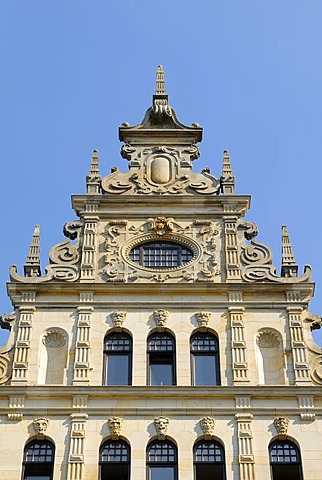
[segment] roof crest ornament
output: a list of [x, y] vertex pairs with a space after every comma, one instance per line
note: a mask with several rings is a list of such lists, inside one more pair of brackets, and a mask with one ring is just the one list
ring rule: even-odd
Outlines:
[[298, 266], [295, 259], [289, 235], [285, 224], [282, 228], [282, 256], [281, 277], [296, 277], [298, 273]]
[[164, 74], [164, 70], [162, 65], [158, 65], [157, 69], [156, 78], [156, 88], [155, 95], [165, 95], [165, 89]]
[[29, 250], [24, 268], [24, 277], [32, 277], [41, 276], [40, 261], [40, 226], [36, 224], [33, 234]]
[[229, 154], [227, 150], [224, 150], [223, 155], [223, 163], [222, 174], [220, 179], [221, 185], [221, 189], [222, 193], [227, 195], [232, 194], [234, 194], [235, 188], [235, 178], [232, 171], [231, 166]]

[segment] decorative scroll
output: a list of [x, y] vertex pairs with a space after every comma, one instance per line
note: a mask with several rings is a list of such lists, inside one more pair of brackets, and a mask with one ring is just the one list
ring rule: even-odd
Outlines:
[[17, 319], [15, 313], [10, 313], [12, 314], [5, 314], [1, 316], [0, 317], [0, 328], [3, 329], [11, 331], [12, 327], [11, 322], [12, 322]]
[[253, 283], [254, 282], [270, 281], [280, 283], [298, 283], [310, 281], [311, 275], [311, 267], [307, 265], [302, 276], [279, 277], [276, 273], [276, 267], [272, 265], [272, 250], [267, 246], [259, 242], [252, 240], [250, 245], [242, 246], [241, 259], [243, 265], [242, 272], [242, 277], [244, 281]]
[[5, 354], [1, 355], [0, 356], [0, 385], [4, 384], [5, 383], [10, 379], [11, 375], [11, 360], [9, 356]]
[[[54, 279], [62, 281], [73, 282], [79, 278], [80, 271], [79, 267], [80, 257], [80, 240], [79, 235], [83, 224], [79, 221], [66, 223], [63, 230], [65, 235], [70, 239], [56, 245], [50, 250], [49, 257], [50, 263], [46, 268], [46, 276], [24, 277], [18, 274], [16, 266], [14, 265], [10, 267], [10, 280], [25, 283], [40, 283], [47, 282]], [[70, 240], [77, 239], [75, 244], [72, 244]]]
[[251, 240], [257, 236], [258, 234], [258, 227], [254, 222], [248, 221], [242, 221], [238, 224], [238, 228], [244, 231], [244, 235], [247, 240]]
[[312, 370], [311, 376], [312, 380], [317, 384], [322, 385], [322, 355], [318, 355], [314, 360], [311, 366], [311, 372]]

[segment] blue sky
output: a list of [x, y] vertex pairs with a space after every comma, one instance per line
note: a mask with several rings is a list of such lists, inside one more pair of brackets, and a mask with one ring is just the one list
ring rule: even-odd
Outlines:
[[[272, 0], [268, 2], [252, 0], [180, 0], [157, 2], [138, 0], [117, 2], [97, 0], [11, 1], [0, 4], [0, 58], [1, 64], [0, 113], [2, 168], [1, 198], [2, 210], [2, 230], [0, 238], [0, 313], [12, 311], [5, 289], [9, 265], [17, 264], [20, 271], [25, 260], [34, 225], [41, 224], [42, 267], [46, 266], [50, 247], [63, 240], [62, 229], [65, 222], [76, 218], [70, 206], [70, 194], [84, 193], [92, 149], [99, 149], [101, 174], [106, 175], [114, 164], [126, 171], [126, 162], [119, 156], [118, 126], [123, 122], [138, 123], [151, 103], [157, 64], [163, 64], [166, 72], [166, 89], [182, 123], [199, 122], [204, 128], [204, 140], [201, 145], [201, 158], [195, 162], [195, 171], [209, 165], [214, 175], [220, 175], [223, 150], [228, 148], [237, 182], [237, 194], [252, 194], [252, 206], [247, 218], [256, 222], [260, 231], [258, 239], [273, 248], [275, 265], [280, 269], [281, 225], [287, 224], [300, 270], [307, 263], [313, 266], [313, 279], [317, 284], [310, 311], [322, 315], [322, 292], [320, 194], [322, 137], [321, 133], [322, 97], [322, 3], [318, 0]], [[322, 346], [322, 335], [317, 331], [318, 341]]]

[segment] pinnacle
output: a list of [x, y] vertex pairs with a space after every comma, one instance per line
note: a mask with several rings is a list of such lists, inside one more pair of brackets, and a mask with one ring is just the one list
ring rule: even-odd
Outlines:
[[155, 95], [165, 95], [165, 87], [164, 74], [164, 70], [162, 65], [158, 65], [157, 69], [156, 78], [156, 86]]
[[34, 276], [41, 276], [40, 263], [40, 226], [36, 224], [33, 234], [27, 257], [26, 262], [24, 266], [24, 272], [25, 276], [29, 277]]
[[293, 276], [297, 276], [298, 266], [295, 259], [289, 235], [285, 224], [282, 228], [282, 259], [281, 276], [288, 277]]

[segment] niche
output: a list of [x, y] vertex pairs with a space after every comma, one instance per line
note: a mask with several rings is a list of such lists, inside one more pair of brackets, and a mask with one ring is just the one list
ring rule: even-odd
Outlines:
[[283, 344], [281, 334], [277, 331], [270, 328], [264, 328], [259, 331], [256, 337], [256, 347], [259, 378], [259, 383], [266, 385], [278, 385], [285, 384]]
[[64, 384], [65, 371], [67, 363], [67, 356], [68, 340], [67, 333], [63, 330], [59, 328], [50, 328], [44, 333], [40, 347], [38, 373], [38, 384]]

